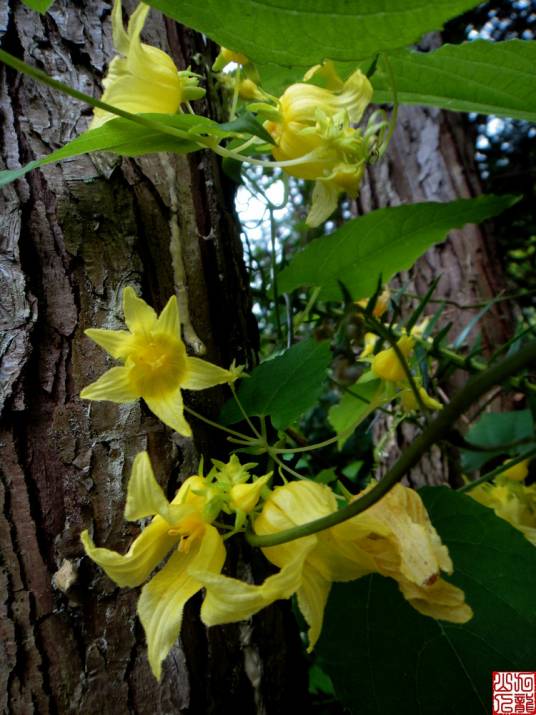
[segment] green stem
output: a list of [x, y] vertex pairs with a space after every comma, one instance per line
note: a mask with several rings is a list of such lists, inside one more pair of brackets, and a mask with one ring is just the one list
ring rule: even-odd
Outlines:
[[278, 342], [281, 341], [282, 335], [282, 330], [279, 309], [279, 295], [278, 290], [277, 267], [276, 244], [276, 226], [274, 216], [274, 211], [271, 206], [269, 209], [270, 223], [270, 235], [271, 257], [272, 287], [273, 295], [276, 330]]
[[193, 141], [193, 137], [186, 132], [136, 114], [132, 114], [117, 107], [108, 104], [79, 91], [60, 81], [54, 79], [44, 72], [27, 64], [21, 60], [0, 49], [0, 60], [15, 70], [47, 85], [65, 94], [92, 106], [106, 111], [155, 131], [183, 140]]
[[246, 422], [254, 434], [257, 439], [262, 441], [263, 439], [261, 435], [255, 427], [253, 423], [250, 419], [247, 413], [238, 397], [236, 390], [233, 384], [230, 382], [229, 386], [239, 409]]
[[184, 405], [184, 410], [196, 418], [215, 428], [223, 431], [234, 436], [239, 438], [246, 443], [251, 442], [251, 438], [243, 433], [233, 430], [217, 423], [202, 415], [186, 405]]
[[393, 107], [389, 123], [389, 127], [387, 135], [379, 151], [380, 158], [383, 156], [388, 147], [397, 124], [398, 112], [398, 98], [395, 78], [390, 61], [387, 55], [383, 53], [382, 60], [386, 68], [388, 80], [392, 94], [392, 99]]
[[472, 481], [457, 489], [458, 492], [467, 492], [481, 484], [491, 480], [511, 467], [536, 455], [536, 448], [523, 454], [511, 459], [509, 459], [507, 464], [503, 464], [491, 471]]
[[525, 346], [516, 353], [484, 372], [471, 378], [464, 387], [403, 453], [381, 481], [374, 486], [370, 491], [347, 506], [322, 518], [274, 534], [264, 535], [246, 533], [247, 541], [254, 546], [265, 547], [282, 544], [323, 530], [334, 526], [353, 517], [371, 507], [390, 491], [393, 486], [400, 481], [411, 468], [415, 466], [432, 445], [446, 436], [452, 426], [467, 409], [492, 387], [496, 384], [501, 383], [512, 375], [528, 367], [536, 361], [536, 340]]

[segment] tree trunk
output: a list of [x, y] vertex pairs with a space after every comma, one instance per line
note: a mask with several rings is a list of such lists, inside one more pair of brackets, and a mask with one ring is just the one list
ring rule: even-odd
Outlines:
[[[483, 192], [473, 158], [474, 150], [468, 125], [462, 116], [430, 108], [401, 107], [399, 121], [385, 161], [369, 169], [359, 200], [360, 213], [385, 206], [424, 201], [449, 201], [477, 196]], [[456, 337], [481, 308], [466, 309], [462, 307], [482, 303], [497, 295], [505, 286], [505, 279], [497, 257], [491, 227], [468, 225], [462, 229], [452, 231], [445, 242], [430, 249], [409, 272], [401, 273], [391, 285], [395, 287], [404, 286], [408, 292], [423, 296], [435, 278], [441, 277], [433, 297], [450, 301], [443, 314], [442, 323], [452, 322], [451, 337]], [[426, 484], [459, 483], [460, 476], [455, 451], [436, 445], [409, 474], [409, 482], [415, 486]], [[489, 354], [512, 335], [513, 318], [509, 303], [498, 303], [479, 321], [477, 330], [481, 330], [484, 353]], [[404, 423], [394, 434], [384, 459], [385, 468], [394, 461], [402, 449], [415, 438], [416, 430], [412, 423]], [[464, 385], [468, 374], [458, 370], [445, 387], [448, 393]], [[375, 432], [378, 437], [390, 427], [388, 420], [379, 419]], [[427, 312], [435, 312], [436, 304], [428, 307]]]
[[[82, 334], [87, 327], [121, 327], [120, 294], [125, 285], [135, 285], [158, 311], [173, 292], [188, 300], [192, 328], [205, 346], [207, 359], [227, 367], [233, 358], [251, 365], [258, 345], [231, 193], [212, 154], [198, 153], [188, 158], [159, 154], [128, 161], [105, 155], [78, 157], [33, 173], [3, 191], [0, 268], [0, 440], [1, 560], [0, 637], [0, 706], [3, 712], [24, 715], [31, 713], [283, 713], [303, 706], [307, 686], [298, 634], [288, 603], [277, 604], [249, 623], [205, 630], [198, 619], [199, 597], [187, 605], [181, 638], [166, 661], [160, 685], [149, 672], [142, 629], [135, 615], [138, 590], [119, 589], [83, 555], [79, 534], [89, 527], [98, 544], [124, 552], [136, 530], [123, 520], [125, 490], [134, 455], [148, 448], [159, 480], [171, 496], [183, 478], [196, 472], [200, 455], [223, 456], [221, 439], [193, 420], [194, 441], [174, 436], [138, 403], [126, 405], [81, 402], [78, 392], [110, 366], [105, 355]], [[55, 77], [92, 95], [101, 93], [97, 83], [112, 55], [109, 3], [76, 3], [60, 0], [42, 17], [17, 2], [0, 7], [0, 33], [4, 48]], [[11, 169], [61, 146], [86, 128], [90, 111], [73, 100], [2, 67], [3, 161]], [[189, 65], [203, 75], [211, 63], [211, 50], [201, 37], [152, 13], [145, 38], [169, 51], [181, 69]], [[210, 417], [216, 416], [225, 394], [220, 389], [199, 394], [189, 404]], [[231, 571], [251, 576], [251, 556], [234, 548], [230, 553]], [[218, 100], [213, 89], [197, 111], [218, 118]], [[182, 276], [176, 259], [179, 248], [186, 268]], [[189, 335], [192, 349], [200, 349], [194, 335]]]

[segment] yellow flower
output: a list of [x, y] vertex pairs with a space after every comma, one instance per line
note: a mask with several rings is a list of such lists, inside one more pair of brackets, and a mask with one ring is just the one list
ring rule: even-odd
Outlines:
[[[393, 348], [389, 348], [378, 353], [372, 361], [371, 368], [375, 375], [382, 379], [393, 382], [399, 382], [404, 381], [407, 377], [402, 364], [399, 359]], [[396, 342], [404, 358], [408, 359], [412, 352], [414, 345], [414, 341], [412, 337], [404, 335]]]
[[[365, 512], [330, 529], [280, 545], [263, 549], [266, 557], [281, 570], [257, 586], [213, 573], [196, 571], [195, 575], [208, 590], [200, 615], [208, 626], [245, 619], [276, 600], [296, 594], [299, 607], [309, 626], [309, 650], [313, 647], [320, 634], [325, 606], [332, 581], [349, 581], [374, 572], [393, 578], [397, 581], [404, 596], [415, 609], [428, 616], [461, 624], [472, 618], [472, 610], [465, 604], [463, 591], [440, 578], [440, 571], [452, 572], [452, 564], [448, 552], [431, 523], [420, 497], [412, 490], [398, 484], [379, 502]], [[310, 481], [300, 481], [276, 488], [266, 502], [253, 528], [260, 534], [272, 534], [329, 514], [337, 509], [336, 499], [329, 487]]]
[[218, 55], [212, 66], [212, 71], [218, 72], [224, 69], [229, 63], [233, 62], [239, 65], [247, 65], [249, 62], [249, 58], [243, 54], [229, 49], [222, 46]]
[[508, 476], [504, 473], [495, 479], [494, 483], [484, 483], [476, 487], [469, 492], [470, 496], [483, 505], [492, 509], [498, 517], [505, 520], [522, 533], [536, 547], [536, 483], [528, 486]]
[[[419, 406], [415, 394], [411, 388], [405, 388], [400, 394], [401, 405], [404, 411], [411, 411], [418, 410]], [[438, 410], [442, 409], [442, 404], [428, 394], [424, 388], [421, 386], [417, 388], [424, 406], [431, 410]]]
[[260, 498], [261, 493], [268, 481], [271, 477], [273, 473], [269, 473], [249, 484], [234, 484], [230, 490], [230, 505], [233, 510], [243, 512], [248, 515], [256, 506]]
[[134, 541], [125, 555], [103, 548], [97, 548], [86, 530], [80, 535], [87, 555], [101, 567], [111, 579], [121, 586], [135, 587], [146, 581], [160, 562], [173, 550], [172, 554], [162, 569], [143, 587], [138, 603], [138, 614], [146, 633], [149, 663], [156, 678], [160, 679], [162, 663], [179, 635], [184, 604], [203, 587], [190, 572], [202, 569], [218, 575], [225, 560], [225, 550], [222, 539], [216, 528], [207, 521], [205, 515], [206, 499], [198, 494], [206, 487], [204, 477], [194, 476], [186, 480], [171, 503], [165, 497], [155, 478], [147, 452], [141, 452], [135, 459], [128, 487], [125, 518], [131, 521], [153, 516], [151, 522]]
[[506, 461], [505, 464], [506, 469], [501, 473], [501, 477], [502, 476], [515, 481], [523, 481], [527, 477], [529, 469], [528, 468], [529, 463], [530, 459], [526, 459], [510, 467], [506, 467], [510, 461]]
[[364, 336], [364, 345], [359, 358], [363, 360], [370, 357], [373, 353], [375, 347], [378, 340], [378, 336], [374, 333], [370, 332], [366, 332]]
[[[386, 312], [389, 306], [391, 295], [390, 291], [387, 286], [377, 297], [372, 313], [374, 317], [379, 318]], [[356, 301], [356, 304], [360, 306], [365, 310], [370, 300], [366, 298]]]
[[[204, 90], [197, 86], [197, 76], [187, 70], [178, 72], [173, 60], [162, 50], [145, 44], [139, 40], [150, 7], [141, 2], [131, 17], [126, 32], [123, 26], [121, 0], [114, 0], [112, 15], [112, 26], [114, 46], [120, 54], [112, 59], [106, 76], [103, 81], [104, 91], [101, 100], [131, 113], [156, 113], [173, 114], [178, 111], [181, 103], [204, 96]], [[116, 116], [116, 115], [95, 107], [90, 129], [95, 129]]]
[[124, 366], [111, 368], [95, 382], [83, 389], [80, 396], [84, 399], [128, 403], [141, 397], [153, 413], [168, 426], [185, 436], [191, 436], [191, 429], [184, 417], [181, 389], [201, 390], [225, 383], [233, 382], [238, 374], [236, 370], [229, 371], [198, 358], [188, 356], [181, 337], [178, 305], [175, 295], [170, 299], [159, 317], [149, 305], [139, 298], [131, 287], [126, 287], [123, 292], [123, 308], [128, 331], [117, 331], [102, 329], [87, 329], [86, 334], [113, 357], [123, 362]]
[[[278, 117], [265, 123], [265, 127], [276, 143], [271, 152], [278, 162], [303, 158], [302, 162], [284, 168], [286, 172], [295, 177], [316, 181], [310, 213], [307, 218], [307, 223], [312, 226], [319, 225], [335, 210], [339, 194], [345, 192], [352, 197], [356, 197], [370, 151], [369, 143], [361, 131], [351, 125], [359, 122], [372, 96], [372, 86], [364, 74], [357, 69], [343, 84], [330, 63], [325, 72], [329, 76], [331, 88], [325, 88], [303, 82], [290, 85], [278, 100]], [[307, 80], [318, 71], [317, 67], [306, 75]]]

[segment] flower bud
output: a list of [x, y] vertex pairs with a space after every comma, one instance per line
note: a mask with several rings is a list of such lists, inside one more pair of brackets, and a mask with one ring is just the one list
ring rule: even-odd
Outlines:
[[258, 502], [263, 488], [271, 477], [270, 473], [249, 484], [234, 484], [230, 491], [230, 505], [233, 510], [249, 513], [254, 509]]
[[[407, 412], [417, 410], [419, 409], [419, 405], [415, 395], [412, 389], [409, 388], [402, 391], [400, 395], [400, 399], [403, 410]], [[424, 406], [431, 410], [437, 410], [442, 409], [442, 404], [429, 395], [423, 387], [418, 387], [418, 391]]]
[[[389, 348], [382, 351], [375, 356], [371, 365], [372, 370], [379, 378], [393, 382], [400, 382], [406, 379], [407, 376], [403, 366], [393, 348]], [[413, 339], [409, 336], [403, 336], [396, 342], [403, 356], [407, 359], [410, 355], [412, 351], [414, 343]]]

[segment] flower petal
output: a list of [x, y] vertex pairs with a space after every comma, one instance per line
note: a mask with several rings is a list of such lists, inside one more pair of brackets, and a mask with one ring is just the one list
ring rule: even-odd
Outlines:
[[202, 588], [202, 584], [190, 574], [190, 570], [197, 569], [219, 574], [225, 560], [225, 550], [222, 539], [215, 527], [207, 525], [205, 533], [200, 543], [194, 543], [188, 553], [176, 551], [171, 557], [164, 568], [143, 588], [138, 604], [138, 614], [145, 630], [148, 647], [148, 659], [155, 677], [160, 680], [162, 662], [169, 652], [180, 632], [184, 604]]
[[[129, 44], [130, 44], [128, 35], [124, 28], [122, 13], [122, 9], [121, 0], [114, 0], [114, 3], [112, 13], [112, 31], [113, 45], [118, 52], [124, 55], [128, 54]], [[138, 8], [147, 8], [146, 12], [148, 11], [148, 7], [140, 4]]]
[[131, 388], [129, 377], [130, 369], [126, 367], [114, 367], [105, 372], [98, 380], [84, 388], [80, 394], [81, 399], [86, 399], [100, 401], [107, 400], [118, 403], [127, 403], [136, 400], [140, 396]]
[[[123, 307], [126, 324], [131, 332], [141, 331], [142, 332], [148, 332], [154, 328], [156, 323], [157, 317], [154, 309], [147, 304], [143, 299], [139, 298], [134, 290], [131, 286], [127, 286], [123, 291]], [[113, 104], [117, 104], [117, 102], [106, 100]]]
[[133, 521], [157, 514], [166, 519], [169, 511], [169, 504], [160, 485], [156, 481], [148, 453], [144, 451], [137, 454], [132, 467], [131, 477], [128, 483], [127, 496], [124, 515], [126, 520]]
[[329, 217], [337, 207], [338, 197], [340, 192], [333, 182], [316, 180], [312, 195], [312, 201], [310, 210], [306, 219], [306, 224], [311, 227], [317, 227]]
[[399, 581], [399, 588], [410, 605], [423, 615], [438, 619], [455, 623], [465, 623], [472, 618], [473, 612], [470, 606], [465, 603], [465, 595], [462, 590], [439, 577], [431, 586], [418, 586], [409, 580], [403, 579]]
[[316, 543], [316, 539], [305, 538], [300, 540], [301, 548], [297, 548], [293, 559], [288, 562], [278, 573], [268, 577], [261, 585], [248, 584], [234, 578], [198, 570], [195, 575], [206, 589], [206, 594], [201, 610], [201, 620], [208, 626], [228, 623], [246, 619], [277, 600], [287, 598], [293, 595], [302, 586], [305, 559]]
[[128, 352], [132, 336], [130, 332], [126, 331], [121, 331], [102, 329], [88, 329], [84, 331], [87, 336], [101, 347], [113, 357], [117, 359], [125, 357]]
[[183, 402], [180, 387], [175, 390], [158, 397], [144, 397], [145, 402], [151, 411], [165, 424], [184, 436], [191, 437], [192, 433], [191, 429], [184, 417], [183, 410]]
[[221, 384], [229, 383], [234, 381], [234, 374], [230, 371], [201, 359], [193, 357], [186, 357], [186, 373], [184, 378], [181, 382], [182, 389], [197, 390], [203, 390]]
[[297, 593], [298, 605], [305, 619], [310, 627], [308, 633], [309, 644], [306, 651], [311, 652], [319, 637], [322, 627], [324, 612], [331, 586], [331, 582], [323, 577], [315, 568], [308, 564], [303, 570], [303, 577], [301, 586]]
[[168, 301], [166, 305], [158, 317], [155, 329], [156, 330], [170, 334], [175, 339], [181, 339], [180, 326], [180, 320], [178, 304], [176, 296], [172, 296]]
[[143, 583], [154, 569], [177, 542], [179, 536], [168, 536], [169, 525], [157, 515], [152, 521], [140, 534], [134, 541], [125, 555], [105, 548], [99, 548], [95, 546], [87, 530], [81, 533], [81, 539], [87, 555], [101, 567], [111, 579], [119, 585], [133, 587]]

